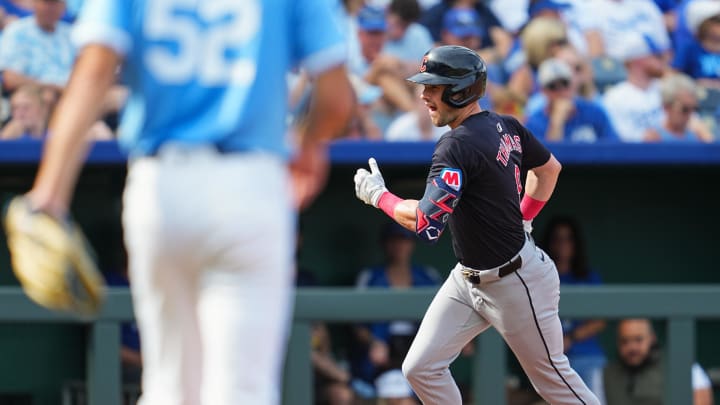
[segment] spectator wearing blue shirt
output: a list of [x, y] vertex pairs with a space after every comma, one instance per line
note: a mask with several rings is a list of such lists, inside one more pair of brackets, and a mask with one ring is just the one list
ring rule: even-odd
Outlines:
[[543, 109], [537, 111], [528, 117], [526, 126], [536, 137], [547, 142], [584, 142], [588, 143], [614, 141], [618, 138], [605, 112], [601, 106], [578, 96], [575, 90], [572, 70], [568, 64], [558, 58], [551, 58], [543, 61], [538, 70], [538, 81], [547, 99], [547, 106]]
[[[551, 219], [546, 228], [542, 244], [543, 248], [555, 263], [558, 271], [561, 285], [585, 285], [596, 286], [602, 284], [599, 274], [590, 268], [586, 254], [585, 244], [579, 225], [572, 217], [556, 217]], [[602, 320], [589, 320], [561, 319], [563, 328], [565, 352], [572, 366], [592, 391], [598, 395], [602, 389], [602, 371], [606, 361], [606, 356], [596, 336], [605, 329], [606, 322]]]
[[441, 35], [441, 41], [442, 45], [452, 45], [463, 46], [475, 50], [479, 50], [482, 44], [483, 32], [480, 25], [480, 17], [474, 9], [462, 7], [454, 7], [445, 14], [443, 21], [443, 29]]
[[[411, 388], [401, 371], [401, 364], [417, 331], [418, 323], [414, 321], [399, 320], [391, 322], [378, 322], [360, 326], [356, 330], [358, 344], [351, 362], [352, 373], [355, 379], [354, 386], [361, 396], [383, 398], [388, 405], [413, 405], [417, 403]], [[358, 288], [403, 288], [437, 286], [440, 280], [436, 270], [411, 263], [415, 244], [415, 235], [393, 222], [385, 225], [380, 236], [386, 260], [384, 264], [367, 269], [359, 274], [356, 284]]]
[[692, 39], [688, 41], [685, 46], [677, 48], [672, 65], [676, 69], [697, 80], [702, 87], [720, 88], [720, 2], [707, 0], [697, 0], [687, 6], [685, 12], [688, 28], [693, 35]]
[[[574, 46], [568, 43], [562, 46], [555, 52], [554, 57], [564, 61], [571, 68], [573, 77], [571, 84], [576, 94], [586, 100], [601, 104], [602, 100], [601, 94], [598, 90], [594, 82], [594, 74], [593, 69], [588, 60], [581, 55]], [[547, 97], [542, 91], [538, 91], [531, 95], [525, 107], [525, 113], [527, 118], [537, 111], [546, 108], [547, 104]]]
[[[511, 34], [503, 28], [500, 22], [485, 1], [473, 0], [468, 1], [450, 0], [443, 0], [426, 10], [421, 16], [420, 23], [427, 27], [435, 42], [439, 44], [442, 40], [441, 36], [444, 26], [444, 19], [447, 12], [454, 7], [461, 6], [473, 8], [477, 13], [479, 17], [479, 25], [482, 30], [482, 42], [480, 46], [481, 49], [493, 49], [497, 54], [497, 60], [499, 61], [503, 59], [508, 55], [513, 43], [513, 38]], [[495, 61], [487, 57], [487, 55], [483, 55], [486, 63], [492, 63]]]

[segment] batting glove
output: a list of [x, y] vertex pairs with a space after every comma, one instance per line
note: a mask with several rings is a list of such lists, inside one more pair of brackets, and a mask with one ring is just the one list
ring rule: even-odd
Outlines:
[[523, 227], [525, 232], [529, 234], [531, 234], [533, 230], [532, 221], [533, 220], [523, 220]]
[[370, 206], [378, 207], [378, 202], [383, 193], [388, 191], [385, 185], [385, 183], [376, 161], [374, 158], [370, 158], [368, 162], [371, 170], [370, 172], [363, 168], [358, 169], [354, 177], [355, 187], [356, 197]]

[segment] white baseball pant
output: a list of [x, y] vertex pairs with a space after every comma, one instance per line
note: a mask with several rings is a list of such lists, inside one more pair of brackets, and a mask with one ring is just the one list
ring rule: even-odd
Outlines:
[[124, 196], [123, 220], [134, 308], [142, 345], [143, 371], [141, 405], [229, 405], [244, 404], [273, 405], [279, 402], [281, 373], [292, 303], [294, 234], [293, 212], [290, 202], [290, 185], [286, 165], [278, 158], [260, 154], [220, 154], [211, 149], [186, 150], [169, 146], [154, 158], [139, 158], [130, 164]]
[[451, 375], [449, 366], [468, 342], [491, 326], [497, 329], [516, 356], [537, 392], [552, 405], [597, 405], [601, 404], [572, 368], [563, 352], [563, 334], [558, 314], [559, 294], [559, 277], [553, 261], [531, 240], [527, 240], [520, 253], [522, 265], [516, 272], [494, 280], [484, 280], [478, 285], [470, 284], [461, 273], [462, 265], [457, 265], [431, 302], [403, 365], [403, 371], [417, 395], [425, 405], [462, 405], [460, 392]]

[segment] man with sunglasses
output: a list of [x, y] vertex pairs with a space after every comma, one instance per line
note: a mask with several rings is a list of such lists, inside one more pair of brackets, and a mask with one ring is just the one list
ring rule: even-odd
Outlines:
[[600, 105], [578, 96], [571, 68], [568, 64], [558, 58], [552, 58], [543, 62], [538, 69], [538, 81], [547, 100], [546, 108], [535, 111], [529, 116], [526, 125], [529, 130], [539, 138], [549, 142], [586, 142], [590, 143], [599, 142], [617, 141], [618, 137], [605, 111]]

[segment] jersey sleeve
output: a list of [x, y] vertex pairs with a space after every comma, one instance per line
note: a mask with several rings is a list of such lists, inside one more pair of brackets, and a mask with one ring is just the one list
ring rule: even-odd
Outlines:
[[522, 147], [522, 161], [521, 165], [523, 170], [529, 170], [547, 163], [550, 158], [550, 151], [527, 129], [523, 126], [514, 118], [510, 116], [502, 116], [515, 130], [520, 139]]
[[309, 74], [314, 75], [346, 62], [348, 53], [345, 36], [341, 29], [340, 18], [339, 2], [333, 2], [329, 0], [312, 0], [308, 1], [295, 1], [291, 33], [294, 44], [294, 60], [302, 66]]
[[128, 53], [133, 45], [130, 32], [132, 6], [138, 6], [134, 0], [92, 0], [85, 3], [73, 28], [72, 40], [77, 50], [87, 45], [95, 44], [108, 46], [120, 55], [124, 55]]
[[433, 153], [432, 162], [427, 181], [429, 182], [436, 177], [441, 177], [449, 186], [457, 191], [463, 190], [468, 173], [468, 159], [464, 159], [464, 150], [460, 140], [452, 136], [445, 136], [440, 138]]

